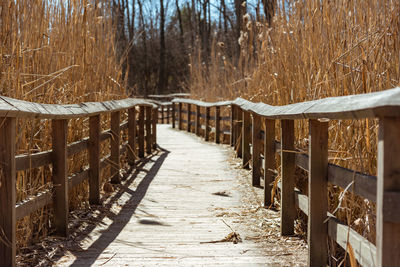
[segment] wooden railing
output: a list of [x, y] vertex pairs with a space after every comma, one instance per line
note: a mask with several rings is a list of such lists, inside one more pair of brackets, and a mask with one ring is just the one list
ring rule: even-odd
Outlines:
[[[197, 135], [202, 134], [208, 141], [210, 130], [210, 113], [213, 109], [215, 123], [215, 141], [219, 143], [221, 117], [219, 111], [223, 107], [230, 109], [230, 144], [236, 148], [237, 156], [242, 158], [244, 167], [252, 167], [252, 185], [260, 186], [260, 178], [264, 178], [264, 203], [267, 208], [271, 203], [271, 192], [276, 173], [275, 152], [281, 153], [281, 181], [279, 185], [281, 193], [281, 236], [289, 236], [294, 234], [294, 225], [296, 214], [296, 206], [308, 216], [308, 266], [325, 266], [328, 262], [328, 236], [337, 242], [346, 251], [350, 245], [359, 264], [366, 266], [400, 266], [400, 211], [400, 121], [400, 88], [385, 91], [353, 96], [335, 97], [283, 106], [272, 106], [262, 103], [253, 103], [239, 98], [233, 101], [210, 103], [188, 99], [173, 99], [173, 128], [177, 122], [179, 129], [183, 129], [183, 123], [190, 132], [192, 124], [191, 115], [195, 117], [194, 128]], [[356, 120], [365, 118], [379, 118], [377, 177], [360, 173], [328, 163], [328, 120], [352, 119]], [[376, 204], [377, 213], [376, 226], [376, 246], [328, 212], [328, 200], [327, 189], [328, 183], [345, 188]], [[309, 120], [309, 142], [308, 155], [297, 152], [294, 146], [295, 137], [294, 120]], [[296, 165], [308, 172], [308, 195], [302, 194], [295, 186], [295, 171]], [[280, 120], [281, 143], [275, 141], [276, 121]], [[200, 131], [201, 127], [200, 118], [203, 118], [204, 130]], [[183, 114], [188, 114], [188, 120], [183, 119]], [[263, 123], [265, 131], [260, 130]], [[202, 113], [199, 108], [205, 109]]]
[[[134, 165], [137, 158], [144, 157], [145, 153], [151, 153], [156, 146], [156, 126], [158, 114], [157, 105], [143, 99], [126, 99], [113, 101], [85, 103], [72, 105], [54, 105], [33, 103], [4, 97], [0, 97], [0, 169], [1, 173], [0, 188], [0, 266], [15, 266], [16, 246], [16, 221], [33, 212], [51, 203], [53, 204], [55, 229], [57, 235], [67, 236], [68, 230], [68, 192], [74, 187], [86, 180], [89, 182], [89, 204], [100, 204], [100, 170], [109, 165], [111, 169], [111, 183], [120, 183], [120, 156], [126, 152], [129, 165]], [[51, 120], [52, 126], [52, 150], [31, 154], [16, 155], [16, 118], [27, 119], [44, 119]], [[52, 181], [53, 187], [16, 204], [16, 172], [30, 170], [52, 164]], [[68, 121], [73, 118], [89, 118], [89, 136], [79, 141], [67, 144]], [[80, 173], [68, 174], [68, 158], [83, 151], [88, 151], [89, 165]], [[110, 130], [101, 131], [100, 123], [102, 114], [111, 114]], [[101, 142], [110, 139], [110, 155], [100, 159], [101, 153], [100, 148]], [[120, 134], [124, 129], [128, 129], [128, 141], [122, 142]], [[128, 120], [121, 123], [121, 114], [125, 110], [128, 114]]]

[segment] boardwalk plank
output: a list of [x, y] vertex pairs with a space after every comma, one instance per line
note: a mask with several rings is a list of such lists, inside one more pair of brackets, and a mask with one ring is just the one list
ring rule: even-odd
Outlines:
[[[126, 188], [116, 202], [113, 210], [114, 216], [107, 216], [80, 244], [81, 250], [71, 250], [58, 260], [57, 266], [142, 266], [166, 265], [179, 266], [205, 265], [214, 266], [240, 265], [245, 266], [281, 266], [282, 260], [293, 255], [274, 243], [267, 250], [262, 243], [254, 242], [250, 237], [254, 234], [245, 227], [240, 228], [240, 216], [220, 216], [224, 213], [240, 214], [243, 210], [243, 195], [239, 189], [238, 177], [242, 175], [230, 165], [229, 158], [233, 152], [230, 147], [205, 142], [195, 135], [176, 130], [167, 125], [158, 125], [158, 143], [161, 150], [156, 154], [150, 155], [151, 159], [148, 163], [141, 167], [142, 171], [135, 177], [127, 177], [119, 187]], [[232, 231], [224, 221], [240, 234], [243, 242], [236, 244], [231, 242], [209, 243], [223, 239]], [[306, 263], [306, 256], [301, 256], [304, 262], [290, 261], [288, 265], [299, 264], [303, 267]], [[250, 188], [251, 182], [249, 173], [248, 185]], [[274, 232], [278, 236], [278, 227]], [[260, 188], [260, 196], [264, 193]]]

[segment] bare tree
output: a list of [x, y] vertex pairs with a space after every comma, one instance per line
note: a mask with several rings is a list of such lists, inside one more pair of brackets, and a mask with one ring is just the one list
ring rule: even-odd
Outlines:
[[160, 0], [160, 60], [159, 79], [157, 91], [158, 94], [163, 93], [165, 90], [165, 48], [166, 50], [165, 41], [165, 19], [164, 4], [163, 0]]
[[264, 11], [269, 28], [270, 27], [272, 26], [272, 19], [275, 13], [276, 0], [261, 0], [263, 1]]

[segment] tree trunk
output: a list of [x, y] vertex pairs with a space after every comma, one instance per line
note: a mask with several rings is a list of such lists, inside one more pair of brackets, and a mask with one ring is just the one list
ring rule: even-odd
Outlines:
[[144, 67], [142, 71], [143, 75], [142, 84], [142, 88], [139, 89], [141, 94], [147, 97], [148, 93], [148, 79], [149, 81], [148, 69], [147, 64], [148, 66], [147, 60], [148, 62], [147, 55], [147, 37], [143, 12], [143, 7], [141, 1], [142, 0], [138, 0], [139, 9], [140, 15], [140, 24], [142, 32], [142, 38], [143, 48], [144, 52], [143, 53]]
[[180, 31], [180, 40], [182, 53], [185, 53], [184, 36], [184, 32], [183, 28], [182, 21], [181, 11], [179, 5], [178, 0], [175, 1], [177, 11], [179, 27]]
[[264, 11], [269, 28], [270, 27], [272, 26], [272, 20], [275, 12], [276, 0], [263, 0]]
[[238, 42], [239, 39], [241, 34], [241, 30], [243, 29], [242, 25], [243, 15], [245, 14], [246, 10], [246, 8], [244, 2], [246, 1], [242, 0], [235, 0], [234, 4], [235, 4], [236, 25], [236, 41], [235, 39], [236, 47], [236, 58], [239, 59], [240, 57], [240, 46]]
[[157, 94], [163, 94], [165, 90], [165, 61], [165, 48], [166, 50], [165, 43], [165, 34], [164, 30], [165, 26], [165, 22], [164, 5], [163, 0], [160, 0], [160, 60], [159, 79], [157, 91]]

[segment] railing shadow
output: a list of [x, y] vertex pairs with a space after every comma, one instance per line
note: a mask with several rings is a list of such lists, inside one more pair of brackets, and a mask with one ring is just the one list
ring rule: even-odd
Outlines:
[[[75, 231], [71, 231], [69, 239], [72, 239], [78, 243], [86, 238], [102, 221], [106, 216], [113, 221], [100, 237], [86, 249], [91, 253], [84, 253], [80, 248], [76, 253], [74, 249], [67, 249], [70, 253], [76, 256], [75, 260], [70, 266], [91, 266], [101, 254], [108, 246], [112, 242], [113, 242], [120, 233], [129, 222], [129, 218], [134, 214], [136, 209], [143, 199], [151, 183], [157, 174], [163, 163], [170, 152], [158, 146], [157, 153], [154, 153], [140, 160], [135, 166], [130, 168], [123, 179], [121, 185], [118, 186], [115, 193], [109, 196], [103, 196], [102, 201], [104, 204], [100, 206], [91, 206], [91, 212], [100, 211], [96, 219], [96, 223], [92, 223], [83, 228], [76, 229]], [[112, 207], [120, 198], [125, 193], [131, 194], [129, 198], [125, 203], [129, 204], [122, 207], [120, 211], [116, 214], [111, 211]], [[130, 189], [129, 187], [141, 173], [145, 173], [145, 175], [137, 186], [135, 190]], [[65, 253], [61, 253], [51, 259], [52, 262], [55, 262], [65, 255]], [[144, 169], [145, 165], [150, 162], [154, 163], [148, 171]], [[145, 221], [145, 224], [154, 223]], [[154, 160], [157, 155], [158, 158]]]

